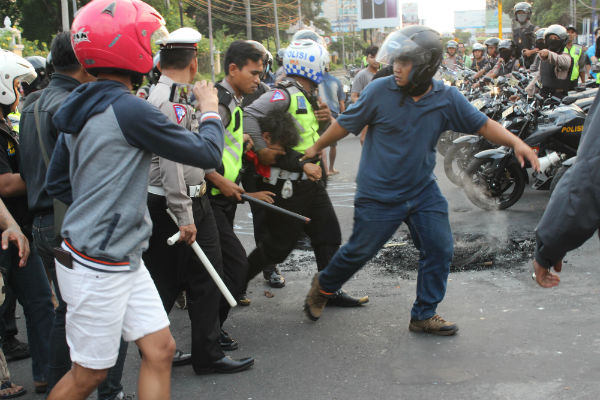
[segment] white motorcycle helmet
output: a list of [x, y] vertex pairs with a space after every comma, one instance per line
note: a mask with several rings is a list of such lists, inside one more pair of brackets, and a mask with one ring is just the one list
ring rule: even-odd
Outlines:
[[25, 59], [13, 53], [6, 50], [0, 50], [0, 104], [10, 106], [17, 100], [17, 95], [14, 86], [14, 81], [18, 79], [23, 82], [30, 84], [36, 79], [37, 75], [33, 66]]
[[300, 76], [308, 79], [317, 85], [321, 83], [326, 64], [329, 60], [329, 55], [326, 49], [321, 45], [311, 40], [301, 39], [291, 43], [286, 50], [283, 59], [283, 64], [287, 76]]

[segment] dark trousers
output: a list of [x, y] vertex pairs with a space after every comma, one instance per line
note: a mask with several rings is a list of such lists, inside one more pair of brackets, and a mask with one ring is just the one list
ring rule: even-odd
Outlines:
[[[58, 303], [49, 336], [48, 371], [48, 394], [59, 380], [70, 370], [72, 365], [68, 345], [66, 339], [65, 323], [66, 317], [66, 304], [62, 298], [58, 284], [54, 284], [54, 288]], [[33, 245], [38, 252], [46, 271], [50, 271], [53, 282], [57, 282], [54, 260], [52, 249], [60, 245], [62, 239], [54, 234], [54, 214], [36, 215], [33, 225]], [[106, 380], [98, 386], [98, 400], [112, 400], [122, 391], [121, 378], [128, 345], [126, 341], [121, 340], [118, 358], [115, 366], [109, 369]]]
[[[166, 212], [167, 206], [165, 196], [148, 194], [148, 207], [153, 224], [153, 229], [149, 244], [149, 249], [143, 254], [143, 259], [155, 283], [165, 309], [168, 314], [173, 306], [177, 297], [182, 290], [186, 291], [188, 303], [188, 312], [191, 322], [192, 346], [192, 363], [194, 368], [203, 368], [212, 362], [224, 357], [218, 341], [220, 333], [219, 312], [220, 292], [203, 265], [189, 245], [181, 242], [169, 247], [167, 240], [179, 229]], [[209, 200], [205, 197], [194, 198], [192, 204], [194, 219], [197, 231], [196, 240], [219, 274], [222, 275], [221, 249], [219, 243], [215, 220]]]
[[265, 210], [265, 222], [267, 234], [248, 257], [249, 267], [247, 278], [247, 282], [254, 278], [266, 265], [281, 263], [285, 260], [294, 247], [299, 237], [303, 231], [309, 236], [315, 255], [318, 271], [324, 269], [339, 247], [341, 242], [341, 233], [338, 221], [326, 190], [322, 182], [314, 182], [307, 180], [293, 182], [293, 197], [286, 199], [281, 198], [281, 189], [285, 181], [281, 180], [275, 185], [264, 183], [258, 185], [259, 190], [268, 190], [277, 194], [275, 198], [275, 205], [311, 218], [311, 222], [306, 224], [294, 218], [288, 217], [270, 210]]
[[[24, 267], [19, 267], [18, 249], [12, 243], [7, 250], [0, 251], [0, 264], [5, 270], [4, 276], [5, 284], [13, 293], [23, 308], [26, 324], [28, 341], [31, 355], [33, 380], [40, 382], [46, 382], [48, 373], [48, 352], [49, 334], [54, 316], [54, 311], [51, 299], [51, 293], [47, 277], [41, 260], [36, 250], [32, 247], [27, 263]], [[8, 304], [4, 304], [0, 309], [0, 313], [4, 313]]]
[[[241, 292], [245, 287], [248, 268], [248, 259], [244, 248], [234, 231], [233, 226], [237, 204], [229, 199], [222, 196], [217, 196], [211, 197], [210, 201], [217, 224], [220, 244], [222, 253], [224, 281], [234, 298], [237, 298]], [[223, 324], [227, 317], [230, 310], [230, 306], [223, 296], [221, 296], [220, 311], [220, 323]]]

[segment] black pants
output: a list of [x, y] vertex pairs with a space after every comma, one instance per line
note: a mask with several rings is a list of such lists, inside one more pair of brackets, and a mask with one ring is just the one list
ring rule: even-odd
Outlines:
[[294, 218], [288, 217], [270, 210], [265, 210], [265, 225], [268, 232], [248, 257], [249, 267], [247, 278], [247, 282], [251, 281], [266, 265], [282, 263], [293, 249], [300, 235], [303, 231], [309, 236], [315, 255], [318, 271], [324, 269], [339, 247], [341, 242], [341, 233], [338, 221], [326, 190], [322, 182], [314, 182], [307, 180], [293, 182], [293, 196], [288, 199], [281, 198], [281, 189], [285, 181], [281, 180], [275, 185], [264, 183], [259, 183], [259, 190], [268, 190], [277, 194], [275, 198], [275, 205], [311, 218], [311, 222], [306, 224]]
[[[191, 322], [192, 346], [192, 363], [194, 368], [202, 368], [224, 356], [218, 341], [220, 333], [219, 312], [220, 292], [203, 265], [189, 245], [181, 242], [169, 247], [166, 240], [179, 229], [166, 212], [166, 197], [148, 194], [148, 207], [153, 224], [153, 229], [149, 244], [149, 249], [143, 254], [143, 259], [154, 281], [167, 314], [171, 310], [177, 297], [182, 290], [186, 290], [188, 305], [188, 311]], [[206, 197], [193, 199], [193, 214], [197, 231], [196, 240], [219, 274], [222, 275], [221, 251], [217, 235], [217, 228], [210, 204]]]
[[[237, 298], [241, 292], [245, 287], [248, 268], [248, 259], [244, 248], [234, 231], [233, 226], [237, 204], [231, 200], [221, 195], [209, 198], [217, 224], [223, 263], [224, 281], [234, 298]], [[230, 308], [228, 302], [222, 296], [220, 307], [220, 322], [221, 326], [227, 318]]]

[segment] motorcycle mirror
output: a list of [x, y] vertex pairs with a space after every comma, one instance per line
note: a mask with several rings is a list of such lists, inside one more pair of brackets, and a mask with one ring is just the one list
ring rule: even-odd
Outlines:
[[574, 103], [577, 99], [575, 97], [571, 96], [568, 96], [564, 98], [563, 97], [562, 102], [563, 104], [568, 105]]

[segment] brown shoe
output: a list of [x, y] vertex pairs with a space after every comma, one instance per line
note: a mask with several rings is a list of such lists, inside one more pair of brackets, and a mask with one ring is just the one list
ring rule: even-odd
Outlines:
[[304, 310], [309, 319], [315, 321], [319, 319], [327, 303], [328, 299], [327, 297], [328, 293], [323, 291], [320, 287], [319, 282], [319, 273], [314, 275], [312, 280], [311, 287], [306, 297], [304, 305]]
[[459, 329], [457, 325], [453, 323], [446, 321], [440, 316], [436, 314], [432, 317], [428, 319], [424, 320], [411, 320], [409, 326], [409, 330], [413, 332], [424, 333], [428, 333], [445, 336], [450, 336], [455, 334]]

